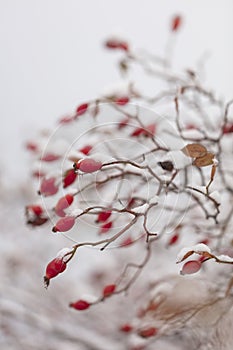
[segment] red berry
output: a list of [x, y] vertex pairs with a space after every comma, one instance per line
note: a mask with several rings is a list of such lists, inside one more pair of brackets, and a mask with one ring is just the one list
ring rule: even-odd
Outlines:
[[74, 303], [70, 303], [70, 305], [69, 306], [77, 310], [81, 310], [79, 311], [85, 310], [89, 308], [91, 304], [84, 300], [79, 300]]
[[49, 262], [49, 263], [46, 268], [46, 272], [44, 277], [44, 281], [47, 287], [49, 284], [50, 279], [54, 278], [55, 277], [59, 274], [63, 272], [66, 268], [66, 263], [62, 260], [64, 259], [56, 258]]
[[75, 170], [79, 169], [80, 170], [83, 172], [88, 173], [92, 173], [97, 171], [101, 169], [102, 165], [103, 164], [99, 161], [93, 160], [95, 159], [86, 158], [81, 160], [76, 163], [74, 163], [74, 168]]
[[129, 118], [126, 118], [122, 120], [118, 123], [118, 126], [117, 124], [118, 129], [121, 129], [127, 126], [129, 122]]
[[49, 153], [42, 156], [44, 157], [41, 158], [41, 162], [42, 161], [50, 162], [55, 161], [61, 158], [60, 157], [60, 156], [55, 154]]
[[53, 228], [52, 231], [55, 232], [64, 232], [68, 231], [74, 226], [75, 222], [75, 218], [71, 216], [67, 216], [65, 217], [60, 219]]
[[145, 136], [150, 136], [155, 134], [156, 128], [156, 124], [152, 123], [153, 124], [148, 124], [150, 125], [146, 126], [145, 130], [144, 134], [145, 132]]
[[118, 46], [118, 48], [124, 50], [124, 51], [128, 51], [129, 49], [128, 43], [124, 42], [120, 42]]
[[32, 176], [36, 178], [44, 177], [45, 175], [46, 174], [40, 171], [36, 170], [32, 172]]
[[33, 142], [27, 142], [26, 145], [25, 144], [27, 150], [31, 151], [36, 153], [38, 151], [38, 147], [37, 144], [36, 144]]
[[134, 242], [131, 237], [128, 237], [126, 238], [122, 241], [120, 245], [121, 247], [125, 247], [133, 244]]
[[50, 196], [56, 194], [58, 191], [58, 186], [56, 184], [56, 178], [54, 177], [50, 177], [52, 178], [45, 178], [42, 180], [39, 193], [45, 196]]
[[175, 234], [169, 239], [168, 244], [169, 246], [175, 244], [179, 239], [179, 234]]
[[151, 337], [156, 335], [158, 331], [157, 328], [153, 327], [148, 327], [150, 328], [145, 328], [138, 331], [138, 335], [139, 335], [144, 338], [146, 338]]
[[172, 31], [176, 31], [180, 28], [182, 21], [182, 20], [181, 16], [177, 15], [173, 17], [171, 24], [171, 29]]
[[117, 39], [110, 39], [105, 42], [105, 47], [106, 47], [110, 49], [120, 49], [126, 51], [130, 50], [129, 49], [128, 43]]
[[139, 127], [135, 129], [131, 135], [132, 136], [137, 137], [135, 136], [140, 136], [140, 135], [144, 134], [145, 130], [143, 129], [145, 128]]
[[117, 40], [111, 39], [110, 39], [105, 42], [105, 46], [110, 49], [117, 49], [119, 44]]
[[125, 105], [129, 102], [129, 98], [127, 97], [118, 97], [120, 98], [116, 98], [115, 101], [116, 104], [121, 106]]
[[109, 285], [105, 286], [102, 293], [104, 297], [108, 297], [112, 294], [113, 294], [116, 288], [116, 285], [114, 284]]
[[110, 216], [111, 216], [112, 212], [110, 211], [101, 211], [103, 212], [99, 213], [96, 221], [99, 222], [103, 222], [107, 221]]
[[136, 200], [135, 198], [130, 198], [127, 205], [127, 209], [131, 209], [135, 206]]
[[34, 226], [40, 226], [47, 222], [48, 220], [48, 218], [46, 217], [36, 216], [33, 218], [28, 218], [27, 223], [28, 224]]
[[37, 205], [30, 205], [26, 207], [27, 212], [29, 210], [33, 212], [36, 216], [40, 216], [43, 212], [43, 210], [41, 206]]
[[154, 123], [152, 124], [150, 124], [144, 128], [143, 127], [139, 127], [135, 129], [131, 135], [132, 136], [136, 137], [137, 136], [143, 135], [146, 136], [151, 136], [155, 134], [156, 126]]
[[182, 274], [180, 275], [193, 274], [199, 271], [201, 267], [201, 262], [196, 260], [193, 260], [189, 261], [184, 264], [180, 273]]
[[131, 325], [127, 323], [125, 324], [120, 327], [120, 331], [127, 333], [131, 332], [133, 329], [132, 325]]
[[65, 173], [65, 174], [63, 178], [63, 188], [65, 188], [71, 185], [76, 179], [77, 175], [74, 170], [75, 169], [71, 169], [69, 170]]
[[227, 124], [229, 125], [225, 125], [223, 128], [223, 134], [226, 134], [233, 133], [233, 124]]
[[74, 198], [72, 195], [68, 194], [67, 195], [59, 199], [59, 200], [56, 205], [55, 210], [55, 211], [58, 216], [62, 216], [62, 217], [66, 215], [64, 211], [64, 209], [68, 208], [72, 203]]
[[113, 223], [111, 222], [112, 221], [108, 222], [104, 224], [100, 227], [100, 229], [99, 233], [102, 234], [107, 233], [112, 227]]
[[88, 155], [92, 149], [93, 147], [89, 145], [86, 146], [81, 149], [80, 148], [80, 152], [81, 152], [86, 155]]
[[187, 124], [186, 127], [187, 130], [191, 130], [196, 129], [196, 126], [193, 124]]
[[146, 350], [146, 346], [147, 345], [143, 344], [138, 345], [140, 344], [136, 345], [132, 345], [134, 346], [130, 347], [130, 350]]
[[59, 124], [67, 124], [71, 123], [74, 119], [73, 117], [69, 116], [65, 116], [63, 117], [59, 120]]
[[210, 241], [207, 237], [206, 239], [204, 239], [198, 242], [198, 244], [203, 244], [207, 245], [211, 242]]
[[66, 201], [67, 201], [69, 206], [71, 205], [74, 199], [73, 195], [69, 194], [68, 193], [65, 197]]
[[83, 114], [87, 111], [89, 105], [87, 104], [89, 103], [86, 103], [79, 105], [76, 110], [76, 116], [79, 116]]

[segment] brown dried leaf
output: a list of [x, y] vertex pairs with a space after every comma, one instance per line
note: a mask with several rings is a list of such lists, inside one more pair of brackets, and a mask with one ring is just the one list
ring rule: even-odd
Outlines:
[[209, 253], [210, 252], [199, 252], [199, 255], [202, 255], [203, 257], [211, 259], [215, 257], [214, 255]]
[[213, 159], [215, 155], [212, 153], [208, 152], [205, 156], [199, 157], [194, 160], [193, 165], [198, 166], [196, 167], [201, 167], [208, 166], [213, 164]]
[[194, 144], [190, 144], [186, 145], [183, 149], [180, 150], [187, 156], [193, 158], [202, 157], [206, 155], [207, 153], [207, 149], [203, 146], [199, 144], [193, 143]]
[[213, 180], [216, 172], [216, 165], [213, 165], [211, 171], [211, 180]]
[[193, 254], [194, 254], [194, 251], [192, 250], [188, 252], [183, 256], [182, 260], [178, 261], [181, 262], [182, 262], [186, 259]]

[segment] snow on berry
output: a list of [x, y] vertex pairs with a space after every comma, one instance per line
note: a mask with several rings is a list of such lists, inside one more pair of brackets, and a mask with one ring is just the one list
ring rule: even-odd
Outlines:
[[36, 216], [40, 216], [43, 212], [43, 208], [39, 205], [29, 205], [26, 207], [26, 211], [30, 211], [36, 215]]
[[59, 251], [58, 252], [56, 256], [56, 258], [62, 259], [65, 262], [69, 259], [71, 254], [72, 254], [73, 250], [73, 248], [70, 248], [67, 247], [63, 248]]

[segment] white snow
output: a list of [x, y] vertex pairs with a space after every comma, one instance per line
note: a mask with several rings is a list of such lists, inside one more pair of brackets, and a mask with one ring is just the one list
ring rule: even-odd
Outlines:
[[148, 208], [150, 206], [148, 205], [150, 204], [146, 203], [142, 205], [137, 207], [133, 208], [133, 211], [138, 214], [144, 214]]
[[63, 258], [64, 263], [65, 262], [69, 259], [70, 255], [67, 255], [72, 252], [72, 248], [64, 248], [62, 249], [57, 253], [56, 258], [61, 258], [59, 259]]
[[166, 154], [166, 160], [168, 160], [172, 161], [176, 169], [181, 169], [185, 167], [187, 165], [191, 164], [192, 161], [186, 156], [185, 156], [183, 152], [179, 150], [173, 150], [175, 151], [171, 151]]
[[75, 217], [79, 215], [83, 212], [83, 210], [79, 208], [76, 208], [72, 209], [69, 213], [70, 216], [74, 216]]
[[233, 258], [227, 255], [220, 255], [215, 257], [217, 258], [223, 262], [226, 262], [233, 263]]
[[128, 94], [129, 87], [129, 83], [128, 81], [124, 82], [120, 81], [119, 83], [116, 83], [105, 87], [102, 91], [102, 96], [106, 97], [113, 96], [127, 96]]
[[176, 262], [178, 263], [182, 261], [183, 258], [187, 253], [192, 252], [198, 254], [199, 254], [203, 252], [211, 253], [211, 252], [210, 248], [206, 245], [202, 243], [198, 244], [193, 246], [187, 247], [182, 248], [180, 252], [177, 254], [177, 258]]

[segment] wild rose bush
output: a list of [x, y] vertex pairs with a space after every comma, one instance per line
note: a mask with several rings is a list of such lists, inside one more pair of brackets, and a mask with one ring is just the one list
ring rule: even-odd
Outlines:
[[[102, 285], [92, 286], [93, 295], [86, 297], [79, 295], [73, 300], [67, 300], [67, 305], [78, 311], [97, 308], [97, 304], [108, 303], [116, 296], [121, 304], [123, 298], [136, 305], [134, 316], [122, 320], [119, 330], [130, 337], [127, 345], [129, 349], [149, 349], [152, 343], [173, 335], [189, 322], [193, 326], [210, 307], [223, 317], [231, 299], [232, 271], [233, 257], [231, 230], [232, 226], [233, 200], [232, 174], [233, 170], [232, 149], [233, 118], [230, 113], [231, 102], [224, 101], [203, 84], [198, 69], [186, 69], [180, 72], [173, 70], [168, 53], [164, 57], [156, 56], [145, 51], [134, 50], [127, 42], [118, 38], [111, 38], [105, 42], [105, 47], [121, 55], [119, 64], [120, 72], [129, 79], [123, 86], [77, 106], [74, 112], [61, 118], [53, 132], [41, 132], [36, 140], [30, 140], [26, 145], [31, 154], [33, 166], [32, 173], [38, 192], [38, 202], [30, 204], [26, 207], [27, 224], [33, 226], [47, 225], [52, 234], [66, 236], [69, 247], [54, 253], [45, 269], [44, 283], [47, 288], [52, 279], [65, 273], [70, 269], [77, 268], [79, 251], [87, 247], [99, 250], [99, 256], [108, 250], [115, 261], [115, 269], [106, 274], [109, 280], [94, 278], [93, 284], [101, 281]], [[138, 81], [132, 80], [136, 69], [140, 69], [151, 78], [158, 79], [153, 95], [149, 95]], [[182, 24], [182, 18], [175, 15], [170, 26], [171, 36], [170, 43], [177, 36]], [[186, 294], [196, 287], [200, 290], [198, 296], [187, 298]], [[99, 274], [106, 272], [103, 265]], [[171, 303], [174, 293], [176, 302]]]

